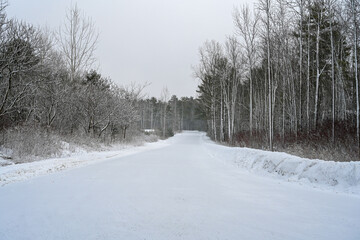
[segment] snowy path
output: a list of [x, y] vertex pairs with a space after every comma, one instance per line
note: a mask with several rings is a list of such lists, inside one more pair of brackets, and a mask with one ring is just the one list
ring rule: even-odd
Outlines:
[[156, 240], [185, 239], [298, 239], [360, 239], [360, 196], [336, 193], [265, 177], [260, 177], [232, 167], [209, 155], [201, 133], [190, 132], [177, 135], [171, 139], [171, 144], [165, 147], [98, 163], [84, 167], [37, 178], [0, 187], [0, 239], [127, 239], [152, 239]]

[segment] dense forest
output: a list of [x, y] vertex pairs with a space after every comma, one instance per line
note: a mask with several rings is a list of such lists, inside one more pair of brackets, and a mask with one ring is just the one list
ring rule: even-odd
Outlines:
[[360, 2], [355, 0], [259, 0], [252, 10], [247, 6], [234, 9], [233, 18], [235, 33], [227, 38], [226, 42], [208, 41], [200, 48], [200, 61], [195, 68], [195, 76], [201, 81], [198, 91], [203, 113], [207, 116], [210, 136], [217, 141], [245, 146], [293, 152], [302, 156], [340, 160], [359, 160], [359, 38]]

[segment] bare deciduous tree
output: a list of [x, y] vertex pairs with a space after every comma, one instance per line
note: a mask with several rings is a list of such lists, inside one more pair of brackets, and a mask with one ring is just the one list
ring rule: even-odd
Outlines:
[[0, 72], [2, 80], [0, 83], [1, 102], [0, 103], [0, 116], [2, 116], [20, 111], [20, 108], [24, 109], [24, 105], [21, 103], [29, 94], [34, 88], [34, 83], [39, 80], [33, 77], [37, 71], [39, 75], [39, 64], [41, 57], [39, 53], [42, 47], [44, 42], [39, 30], [28, 24], [13, 20], [13, 21], [8, 22], [7, 26], [5, 39], [1, 48]]
[[353, 46], [354, 70], [354, 74], [356, 91], [356, 137], [357, 141], [358, 153], [360, 156], [360, 107], [359, 92], [358, 61], [358, 55], [357, 51], [358, 45], [358, 31], [359, 31], [358, 27], [359, 10], [360, 6], [359, 1], [355, 0], [350, 0], [350, 9], [352, 22], [353, 36]]
[[271, 6], [272, 0], [260, 0], [259, 5], [260, 9], [264, 12], [265, 16], [264, 22], [265, 26], [265, 33], [266, 49], [267, 67], [268, 89], [268, 122], [269, 146], [271, 151], [273, 151], [273, 96], [273, 85], [271, 71], [271, 53], [270, 49], [271, 49], [270, 43], [271, 41], [270, 34], [271, 28], [270, 24], [271, 14]]
[[252, 137], [253, 127], [253, 81], [252, 70], [255, 66], [257, 55], [256, 48], [257, 50], [257, 44], [256, 39], [258, 36], [258, 27], [259, 15], [258, 11], [254, 10], [254, 13], [251, 15], [248, 5], [244, 5], [240, 10], [235, 8], [233, 15], [235, 25], [237, 30], [236, 32], [240, 35], [244, 42], [242, 45], [245, 50], [247, 59], [248, 68], [249, 74], [248, 72], [249, 80], [249, 114], [249, 121], [250, 137]]
[[97, 45], [99, 35], [96, 29], [93, 21], [89, 18], [81, 14], [81, 12], [76, 4], [70, 8], [67, 13], [66, 18], [64, 25], [60, 27], [57, 33], [57, 38], [61, 52], [62, 52], [69, 69], [70, 69], [70, 78], [72, 82], [75, 79], [76, 75], [80, 74], [92, 67], [96, 60], [94, 55]]

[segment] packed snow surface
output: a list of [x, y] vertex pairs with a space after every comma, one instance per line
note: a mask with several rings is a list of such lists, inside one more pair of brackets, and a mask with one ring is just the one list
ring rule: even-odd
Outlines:
[[[82, 167], [11, 183], [0, 187], [0, 239], [156, 239], [293, 239], [360, 239], [360, 195], [357, 190], [359, 176], [357, 163], [334, 164], [330, 161], [328, 165], [319, 160], [308, 160], [281, 154], [238, 148], [229, 148], [217, 145], [208, 140], [202, 132], [186, 132], [160, 143], [161, 147], [149, 147], [140, 151], [134, 150], [133, 154], [119, 155]], [[354, 167], [354, 175], [342, 176], [351, 173], [349, 165]], [[315, 182], [314, 178], [319, 172], [324, 172]], [[316, 162], [311, 167], [307, 165], [309, 161]], [[335, 169], [345, 169], [342, 173]], [[18, 165], [2, 167], [11, 168]]]
[[0, 159], [0, 166], [12, 165], [5, 167], [0, 167], [0, 186], [19, 181], [23, 181], [34, 177], [46, 175], [71, 168], [79, 167], [119, 157], [141, 152], [146, 150], [160, 148], [169, 144], [164, 141], [159, 141], [155, 143], [147, 143], [143, 146], [126, 145], [124, 144], [118, 145], [118, 150], [88, 152], [83, 149], [79, 148], [74, 152], [66, 151], [62, 154], [70, 156], [38, 161], [14, 165], [11, 161]]

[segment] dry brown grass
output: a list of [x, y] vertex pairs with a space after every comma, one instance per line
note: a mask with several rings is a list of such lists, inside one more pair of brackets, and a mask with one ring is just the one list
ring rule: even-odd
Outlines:
[[[324, 160], [345, 162], [354, 161], [360, 161], [358, 150], [356, 144], [356, 132], [351, 122], [336, 122], [335, 127], [335, 141], [332, 143], [331, 122], [329, 121], [316, 128], [318, 129], [307, 132], [298, 131], [297, 135], [293, 134], [287, 134], [283, 137], [278, 134], [274, 136], [274, 150], [288, 153], [302, 157], [313, 159], [320, 159]], [[268, 149], [268, 137], [267, 132], [254, 132], [251, 140], [250, 135], [248, 131], [245, 131], [237, 133], [236, 138], [237, 146], [248, 147], [260, 149]]]

